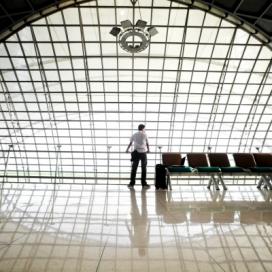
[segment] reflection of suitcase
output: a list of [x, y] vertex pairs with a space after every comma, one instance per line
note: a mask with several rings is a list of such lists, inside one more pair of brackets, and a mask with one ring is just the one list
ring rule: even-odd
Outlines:
[[155, 185], [156, 189], [167, 189], [166, 174], [166, 170], [165, 166], [162, 165], [162, 164], [158, 164], [156, 165], [155, 174]]

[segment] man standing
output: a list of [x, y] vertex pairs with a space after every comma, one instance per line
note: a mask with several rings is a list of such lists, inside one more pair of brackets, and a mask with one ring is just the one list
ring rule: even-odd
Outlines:
[[140, 159], [141, 161], [141, 184], [143, 188], [148, 189], [151, 187], [146, 182], [146, 174], [147, 158], [147, 154], [145, 154], [149, 152], [149, 145], [147, 136], [145, 132], [145, 125], [141, 124], [138, 127], [138, 132], [132, 135], [131, 139], [126, 151], [128, 153], [131, 146], [134, 141], [134, 153], [132, 167], [131, 172], [130, 183], [128, 184], [128, 188], [133, 188], [135, 184], [135, 180], [138, 166]]

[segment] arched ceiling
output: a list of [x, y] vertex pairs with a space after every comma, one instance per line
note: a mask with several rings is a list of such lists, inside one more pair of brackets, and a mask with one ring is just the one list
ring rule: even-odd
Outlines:
[[[201, 8], [205, 10], [209, 10], [215, 14], [222, 17], [227, 18], [240, 25], [246, 24], [244, 28], [253, 33], [260, 35], [262, 40], [268, 43], [270, 43], [272, 39], [272, 2], [268, 0], [191, 0], [176, 0], [173, 2], [183, 3]], [[63, 0], [65, 1], [57, 0], [2, 0], [0, 4], [0, 39], [2, 40], [9, 36], [14, 32], [30, 22], [31, 22], [42, 16], [44, 16], [66, 7], [89, 1], [83, 0]]]

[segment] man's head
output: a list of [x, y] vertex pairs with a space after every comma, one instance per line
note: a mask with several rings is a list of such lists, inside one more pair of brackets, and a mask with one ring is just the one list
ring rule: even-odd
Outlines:
[[142, 131], [145, 127], [145, 125], [141, 124], [139, 124], [138, 129], [140, 131]]

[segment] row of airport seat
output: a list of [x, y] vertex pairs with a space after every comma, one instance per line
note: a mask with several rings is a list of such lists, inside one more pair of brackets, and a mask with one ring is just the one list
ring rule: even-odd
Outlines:
[[[167, 170], [167, 184], [172, 190], [170, 176], [175, 175], [202, 175], [210, 177], [209, 183], [207, 187], [209, 190], [212, 184], [219, 190], [219, 184], [221, 184], [224, 190], [227, 190], [224, 180], [224, 176], [235, 176], [241, 175], [245, 176], [249, 175], [257, 176], [260, 178], [258, 183], [257, 188], [261, 188], [263, 186], [272, 190], [272, 153], [236, 153], [232, 154], [236, 166], [231, 166], [228, 155], [227, 153], [187, 153], [185, 157], [182, 158], [181, 153], [171, 152], [166, 153], [162, 153], [162, 162]], [[184, 166], [185, 158], [186, 158], [189, 166]]]

